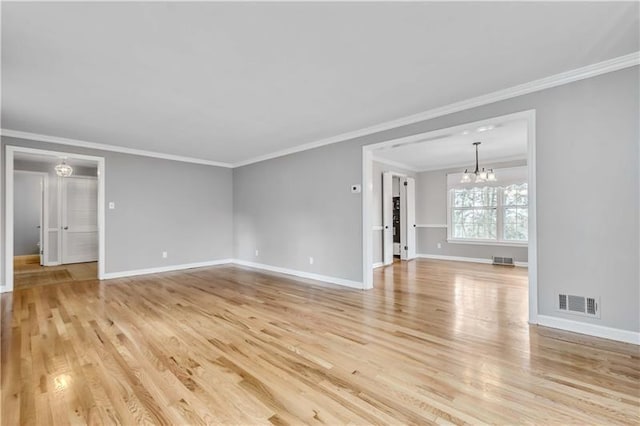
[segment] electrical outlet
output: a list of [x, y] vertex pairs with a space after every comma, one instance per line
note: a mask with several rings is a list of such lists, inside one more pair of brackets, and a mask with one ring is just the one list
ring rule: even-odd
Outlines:
[[309, 264], [313, 265], [314, 263], [314, 259], [313, 257], [309, 257]]
[[112, 210], [115, 209], [115, 202], [109, 202], [108, 204], [108, 208]]
[[162, 258], [167, 258], [168, 256], [168, 255], [167, 251], [163, 251], [162, 254]]
[[257, 248], [255, 251], [255, 256], [258, 257], [259, 255], [259, 251]]

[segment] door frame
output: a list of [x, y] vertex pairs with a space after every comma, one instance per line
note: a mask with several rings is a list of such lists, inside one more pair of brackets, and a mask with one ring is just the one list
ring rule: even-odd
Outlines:
[[4, 215], [5, 219], [4, 252], [4, 285], [0, 288], [0, 292], [6, 292], [13, 291], [14, 285], [13, 251], [14, 235], [14, 157], [15, 153], [25, 153], [90, 161], [97, 163], [98, 193], [98, 249], [99, 253], [98, 266], [98, 279], [103, 279], [105, 274], [105, 182], [106, 178], [105, 171], [105, 158], [101, 157], [65, 152], [6, 145], [5, 150], [5, 198]]
[[46, 172], [41, 172], [21, 170], [14, 170], [14, 175], [17, 173], [22, 174], [35, 175], [43, 178], [43, 185], [41, 193], [40, 224], [40, 231], [41, 235], [40, 240], [40, 246], [42, 265], [45, 266], [49, 263], [48, 246], [49, 223], [48, 210], [49, 210], [47, 202], [49, 198], [49, 176]]
[[479, 127], [503, 121], [522, 119], [527, 121], [527, 155], [529, 206], [528, 274], [529, 323], [538, 324], [538, 287], [537, 283], [538, 267], [537, 256], [536, 173], [536, 110], [532, 109], [453, 126], [373, 144], [362, 146], [362, 173], [363, 185], [362, 208], [362, 240], [363, 254], [362, 258], [363, 282], [363, 289], [373, 289], [373, 239], [372, 230], [373, 186], [373, 157], [376, 150], [404, 144], [408, 144], [431, 140], [466, 130], [470, 127]]

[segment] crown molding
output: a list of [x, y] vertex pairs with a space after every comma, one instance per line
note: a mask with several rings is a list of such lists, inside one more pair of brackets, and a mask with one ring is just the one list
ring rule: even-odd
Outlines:
[[65, 138], [7, 129], [2, 128], [0, 132], [2, 136], [52, 143], [98, 150], [128, 154], [175, 161], [229, 168], [233, 168], [232, 164], [201, 159], [162, 153], [144, 150], [135, 149], [112, 145], [97, 143], [74, 139]]
[[239, 167], [283, 156], [361, 137], [404, 126], [473, 108], [524, 95], [589, 78], [635, 66], [640, 65], [640, 51], [593, 64], [501, 90], [429, 110], [394, 120], [309, 143], [234, 163], [232, 167]]
[[282, 150], [234, 163], [227, 163], [163, 153], [129, 148], [113, 145], [97, 143], [80, 140], [32, 133], [8, 129], [0, 129], [1, 136], [12, 137], [106, 151], [122, 153], [176, 161], [230, 168], [240, 167], [259, 162], [369, 135], [477, 107], [563, 85], [631, 67], [640, 65], [640, 52], [633, 53], [557, 74], [512, 87], [429, 110], [383, 123]]
[[[491, 168], [497, 169], [502, 168], [501, 163], [505, 163], [517, 161], [521, 161], [522, 160], [526, 162], [527, 158], [526, 153], [521, 155], [484, 160], [482, 165]], [[444, 167], [440, 166], [434, 167], [428, 167], [426, 168], [422, 167], [417, 170], [417, 172], [426, 172], [443, 171], [448, 172], [454, 169], [460, 169], [464, 168], [473, 169], [476, 165], [473, 163], [468, 162], [464, 163], [460, 163], [448, 165]], [[516, 166], [508, 166], [511, 167], [518, 167]], [[499, 166], [494, 166], [497, 164]]]

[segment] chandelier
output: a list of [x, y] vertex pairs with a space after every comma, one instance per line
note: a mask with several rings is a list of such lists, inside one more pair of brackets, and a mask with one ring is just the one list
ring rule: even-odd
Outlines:
[[55, 171], [58, 176], [63, 177], [67, 177], [71, 176], [73, 172], [73, 168], [70, 165], [66, 164], [66, 159], [63, 159], [61, 163], [55, 166]]
[[481, 172], [479, 168], [478, 155], [478, 147], [482, 142], [474, 142], [476, 163], [475, 164], [475, 171], [471, 173], [466, 168], [461, 179], [461, 183], [468, 183], [472, 182], [472, 176], [475, 175], [473, 182], [477, 183], [481, 183], [486, 181], [493, 182], [497, 180], [495, 173], [493, 169], [489, 169], [486, 172], [484, 167]]

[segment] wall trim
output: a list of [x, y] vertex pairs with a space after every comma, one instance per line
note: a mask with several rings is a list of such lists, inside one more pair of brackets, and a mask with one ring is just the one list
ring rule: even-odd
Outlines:
[[[486, 264], [491, 264], [493, 263], [492, 259], [482, 258], [474, 258], [458, 256], [437, 255], [427, 254], [417, 254], [416, 257], [420, 258], [436, 260], [440, 260], [455, 261]], [[523, 262], [517, 261], [513, 264], [518, 267], [528, 267], [528, 262]]]
[[[468, 162], [464, 163], [459, 163], [444, 167], [440, 166], [436, 167], [424, 168], [426, 169], [420, 168], [419, 173], [433, 172], [438, 171], [447, 171], [447, 174], [457, 172], [452, 172], [453, 169], [466, 169], [464, 168], [472, 169], [476, 165], [473, 163]], [[508, 163], [512, 162], [521, 161], [526, 161], [526, 156], [518, 155], [513, 156], [488, 159], [484, 167], [498, 169], [498, 167], [493, 167], [494, 164]], [[461, 170], [456, 173], [462, 173]], [[522, 165], [526, 167], [526, 163]]]
[[545, 315], [538, 315], [538, 325], [587, 335], [612, 340], [633, 344], [640, 345], [640, 332], [631, 331], [619, 329], [583, 322]]
[[632, 53], [550, 76], [483, 95], [432, 109], [408, 116], [385, 122], [372, 126], [312, 142], [234, 163], [232, 167], [239, 167], [291, 154], [345, 141], [428, 120], [442, 116], [524, 95], [616, 71], [635, 66], [640, 65], [640, 51]]
[[103, 279], [107, 280], [128, 277], [167, 272], [196, 268], [214, 266], [233, 263], [233, 259], [222, 259], [218, 260], [208, 261], [174, 265], [142, 269], [117, 272], [111, 272], [103, 274]]
[[2, 136], [66, 145], [91, 149], [135, 155], [161, 159], [221, 167], [232, 168], [232, 164], [195, 158], [183, 156], [168, 154], [113, 145], [92, 142], [81, 140], [45, 135], [33, 133], [1, 128], [0, 133]]
[[334, 277], [312, 273], [274, 266], [236, 259], [232, 260], [234, 264], [251, 268], [264, 270], [278, 273], [288, 275], [330, 283], [357, 289], [363, 289], [363, 284], [360, 282]]
[[373, 231], [382, 231], [384, 229], [382, 225], [374, 225], [372, 228]]
[[446, 239], [447, 243], [451, 244], [468, 245], [491, 246], [511, 247], [518, 248], [528, 248], [528, 243], [522, 243], [502, 241], [480, 241], [466, 240]]
[[385, 266], [383, 262], [375, 262], [377, 263], [373, 263], [373, 267], [374, 269]]
[[416, 228], [447, 228], [447, 224], [415, 224]]

